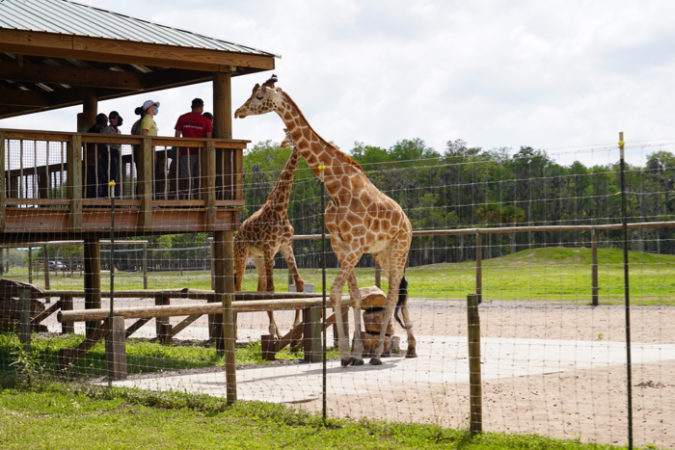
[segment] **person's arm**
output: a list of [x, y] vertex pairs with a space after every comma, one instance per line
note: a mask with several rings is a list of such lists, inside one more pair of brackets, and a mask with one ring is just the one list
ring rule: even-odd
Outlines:
[[206, 138], [212, 138], [212, 132], [207, 132], [206, 134]]
[[141, 131], [141, 135], [143, 136], [147, 136], [149, 131], [148, 129], [142, 129]]
[[181, 132], [179, 130], [175, 130], [175, 137], [181, 137]]

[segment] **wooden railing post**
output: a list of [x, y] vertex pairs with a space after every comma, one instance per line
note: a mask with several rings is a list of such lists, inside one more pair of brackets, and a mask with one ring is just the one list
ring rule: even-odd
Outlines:
[[67, 151], [67, 195], [70, 200], [69, 223], [70, 231], [76, 232], [82, 230], [82, 198], [83, 192], [82, 167], [81, 136], [78, 134], [73, 134], [68, 144]]
[[206, 211], [206, 224], [208, 230], [215, 230], [216, 220], [216, 187], [215, 183], [216, 173], [216, 154], [214, 142], [212, 140], [208, 140], [205, 147], [201, 148], [202, 155], [200, 172], [202, 176], [201, 184]]
[[4, 230], [6, 222], [6, 190], [5, 167], [5, 141], [4, 134], [0, 131], [0, 231]]
[[140, 200], [139, 223], [139, 227], [145, 230], [150, 230], [152, 227], [152, 214], [153, 182], [153, 153], [152, 140], [148, 137], [144, 137], [142, 141], [141, 151], [139, 156], [138, 185], [138, 195]]

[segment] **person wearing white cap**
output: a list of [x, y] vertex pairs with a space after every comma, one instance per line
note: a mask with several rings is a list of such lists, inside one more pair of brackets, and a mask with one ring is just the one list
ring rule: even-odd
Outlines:
[[142, 109], [145, 114], [141, 122], [141, 135], [146, 136], [157, 136], [158, 132], [157, 126], [155, 121], [154, 116], [158, 114], [159, 103], [152, 100], [147, 100], [142, 104]]

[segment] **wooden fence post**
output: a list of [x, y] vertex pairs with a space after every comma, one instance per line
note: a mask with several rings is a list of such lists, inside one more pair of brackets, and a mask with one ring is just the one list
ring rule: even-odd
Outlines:
[[303, 336], [304, 362], [318, 362], [322, 361], [321, 328], [322, 328], [321, 319], [321, 306], [313, 306], [308, 308], [304, 308], [302, 312], [304, 325]]
[[28, 289], [22, 289], [19, 291], [21, 308], [20, 315], [20, 325], [19, 340], [23, 345], [24, 351], [27, 355], [30, 351], [31, 341], [31, 319], [30, 315], [31, 297], [31, 291]]
[[599, 298], [598, 275], [598, 266], [597, 231], [594, 227], [591, 230], [591, 255], [592, 259], [591, 264], [592, 298], [592, 306], [599, 306]]
[[476, 272], [475, 276], [476, 290], [477, 300], [479, 304], [482, 302], [482, 236], [479, 231], [476, 234], [475, 258], [476, 262]]
[[474, 294], [468, 294], [467, 299], [468, 339], [469, 368], [470, 382], [470, 429], [471, 433], [478, 433], [482, 432], [482, 393], [481, 368], [480, 324], [478, 306], [478, 295]]
[[125, 321], [124, 317], [118, 316], [114, 316], [110, 322], [110, 330], [106, 338], [105, 346], [106, 350], [107, 368], [108, 376], [110, 380], [119, 380], [127, 378], [127, 365], [125, 349]]

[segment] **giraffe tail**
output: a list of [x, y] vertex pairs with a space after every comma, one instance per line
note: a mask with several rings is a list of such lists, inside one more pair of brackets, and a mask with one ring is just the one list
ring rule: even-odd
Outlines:
[[408, 284], [406, 278], [402, 277], [400, 282], [399, 289], [399, 294], [397, 303], [394, 312], [394, 316], [397, 322], [405, 329], [407, 329], [406, 325], [402, 321], [399, 316], [399, 310], [407, 303], [408, 292], [407, 288]]

